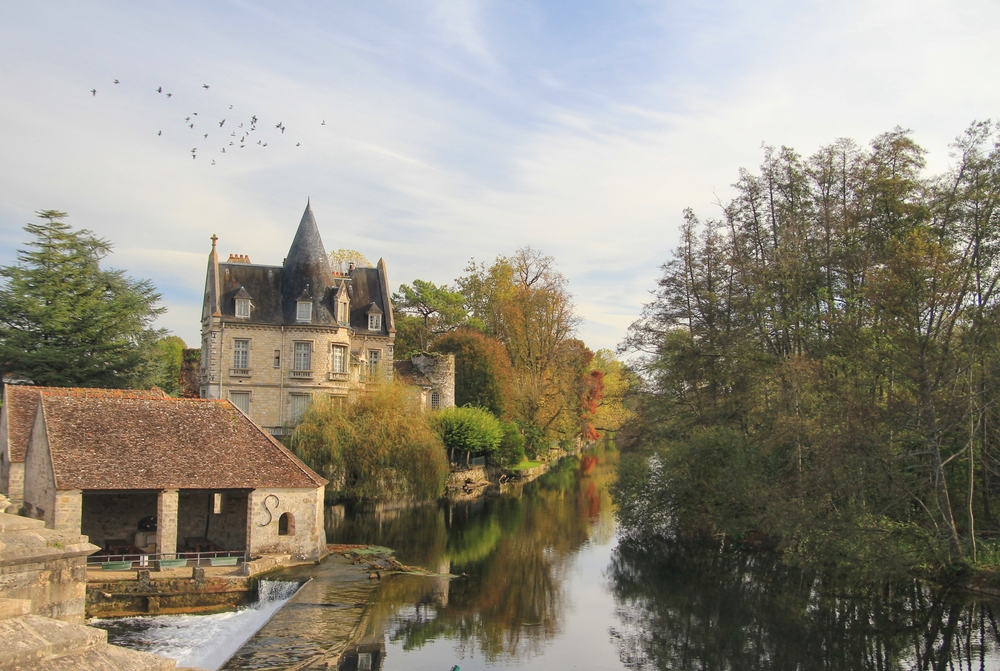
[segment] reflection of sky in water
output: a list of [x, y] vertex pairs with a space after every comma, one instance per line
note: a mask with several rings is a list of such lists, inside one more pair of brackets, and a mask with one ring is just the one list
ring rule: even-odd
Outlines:
[[260, 582], [261, 600], [244, 609], [208, 615], [169, 615], [98, 620], [92, 620], [89, 624], [109, 631], [109, 642], [134, 649], [157, 654], [177, 660], [179, 667], [200, 667], [213, 671], [217, 669], [257, 631], [299, 588], [299, 583], [268, 581]]
[[[443, 638], [431, 641], [419, 649], [405, 651], [402, 641], [393, 642], [387, 635], [386, 658], [382, 668], [386, 671], [449, 670], [453, 664], [458, 664], [462, 671], [509, 668], [546, 670], [565, 669], [617, 670], [623, 668], [615, 643], [608, 634], [608, 629], [617, 623], [614, 599], [605, 586], [604, 572], [609, 562], [613, 538], [602, 544], [585, 544], [575, 556], [566, 570], [562, 589], [565, 595], [558, 632], [541, 646], [537, 653], [516, 659], [503, 659], [487, 661], [476, 647], [467, 646], [464, 654], [458, 650], [462, 647], [452, 638]], [[391, 632], [394, 624], [391, 620], [387, 628]], [[401, 613], [406, 619], [412, 613]], [[509, 589], [517, 589], [517, 585], [509, 585]]]

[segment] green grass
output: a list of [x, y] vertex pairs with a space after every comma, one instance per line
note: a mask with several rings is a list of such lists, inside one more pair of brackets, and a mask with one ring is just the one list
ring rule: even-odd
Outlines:
[[521, 471], [537, 467], [543, 464], [542, 462], [536, 461], [531, 461], [525, 460], [510, 469], [510, 470], [515, 471]]

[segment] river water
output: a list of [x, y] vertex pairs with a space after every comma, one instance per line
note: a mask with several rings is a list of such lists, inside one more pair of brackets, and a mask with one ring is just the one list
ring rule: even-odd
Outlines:
[[[329, 516], [329, 541], [376, 544], [396, 548], [399, 560], [457, 578], [396, 575], [379, 582], [363, 633], [341, 671], [363, 668], [416, 671], [499, 669], [846, 670], [1000, 669], [1000, 604], [934, 590], [915, 581], [862, 589], [826, 584], [819, 578], [789, 569], [768, 555], [725, 552], [719, 548], [621, 539], [616, 530], [608, 487], [614, 476], [618, 455], [610, 448], [600, 447], [579, 457], [566, 459], [545, 476], [506, 495], [474, 502]], [[167, 627], [165, 635], [178, 647], [194, 650], [200, 644]], [[159, 629], [148, 626], [139, 636], [142, 649], [156, 648]], [[192, 632], [198, 631], [214, 616], [187, 616]], [[208, 632], [191, 636], [218, 639], [207, 623]], [[193, 652], [185, 660], [200, 660]]]

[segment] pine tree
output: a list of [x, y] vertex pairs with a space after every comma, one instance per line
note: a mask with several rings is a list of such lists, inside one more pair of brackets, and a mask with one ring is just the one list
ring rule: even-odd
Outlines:
[[143, 385], [154, 367], [150, 365], [153, 347], [162, 334], [151, 327], [152, 321], [166, 310], [158, 305], [160, 297], [149, 280], [136, 280], [125, 275], [121, 270], [101, 270], [100, 261], [110, 253], [112, 245], [86, 229], [76, 230], [62, 221], [68, 214], [55, 210], [37, 211], [43, 223], [27, 224], [24, 228], [33, 238], [25, 250], [18, 250], [16, 264], [0, 268], [0, 277], [6, 280], [0, 287], [0, 371], [5, 376], [24, 378], [38, 385], [62, 386], [126, 387]]

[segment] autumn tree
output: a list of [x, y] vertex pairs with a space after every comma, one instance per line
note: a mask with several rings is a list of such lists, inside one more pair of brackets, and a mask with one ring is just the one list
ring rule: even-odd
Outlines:
[[455, 400], [457, 406], [468, 405], [485, 408], [499, 417], [505, 416], [507, 404], [512, 393], [513, 371], [506, 350], [501, 342], [476, 331], [466, 328], [448, 333], [438, 338], [431, 347], [432, 351], [456, 355], [456, 377]]
[[348, 273], [351, 267], [372, 267], [372, 263], [360, 252], [356, 250], [342, 248], [330, 252], [329, 256], [331, 267], [334, 271], [344, 275]]

